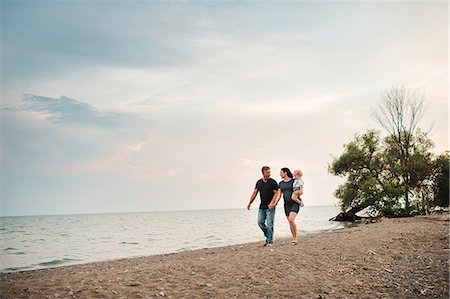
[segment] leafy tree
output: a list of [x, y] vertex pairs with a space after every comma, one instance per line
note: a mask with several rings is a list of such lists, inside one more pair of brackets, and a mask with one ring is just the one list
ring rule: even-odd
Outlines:
[[344, 146], [344, 151], [339, 157], [335, 157], [329, 167], [329, 172], [335, 175], [346, 178], [345, 182], [339, 186], [334, 195], [340, 199], [341, 209], [352, 211], [346, 214], [353, 213], [370, 205], [374, 206], [388, 216], [410, 215], [414, 213], [427, 213], [431, 205], [449, 206], [449, 152], [435, 157], [430, 151], [434, 144], [418, 126], [424, 114], [424, 97], [411, 92], [403, 87], [397, 88], [393, 87], [385, 92], [377, 108], [372, 114], [373, 118], [379, 122], [387, 132], [387, 136], [381, 139], [379, 132], [371, 130], [362, 135], [356, 135], [352, 141]]
[[[347, 211], [346, 215], [351, 219], [354, 213], [368, 206], [373, 206], [387, 216], [400, 216], [416, 214], [426, 214], [433, 205], [448, 206], [449, 202], [449, 166], [450, 158], [448, 152], [436, 157], [429, 151], [433, 145], [432, 141], [424, 134], [419, 131], [411, 138], [413, 146], [410, 150], [410, 159], [407, 165], [402, 164], [398, 156], [397, 144], [392, 136], [388, 136], [381, 140], [378, 131], [369, 131], [362, 135], [356, 135], [352, 141], [345, 145], [343, 153], [338, 157], [334, 157], [332, 162], [329, 166], [329, 172], [347, 180], [337, 188], [334, 195], [339, 198], [342, 210]], [[409, 195], [410, 205], [408, 212], [405, 207], [405, 186]], [[408, 176], [409, 185], [402, 184], [404, 176]]]
[[414, 135], [410, 137], [411, 146], [409, 150], [408, 159], [403, 162], [399, 156], [399, 145], [393, 135], [387, 136], [384, 140], [384, 147], [385, 167], [389, 174], [387, 180], [391, 180], [396, 183], [392, 187], [394, 188], [392, 193], [387, 193], [386, 195], [397, 201], [403, 200], [404, 209], [403, 213], [407, 215], [411, 213], [410, 205], [411, 201], [415, 203], [416, 213], [422, 213], [430, 207], [428, 203], [431, 192], [432, 180], [433, 174], [432, 155], [430, 151], [433, 145], [432, 141], [423, 133], [418, 130]]
[[391, 160], [390, 168], [391, 174], [398, 176], [399, 186], [403, 193], [403, 197], [406, 215], [410, 215], [410, 194], [417, 188], [418, 180], [414, 176], [413, 168], [416, 149], [423, 146], [416, 143], [424, 141], [425, 134], [421, 133], [418, 126], [424, 114], [424, 96], [411, 92], [402, 86], [398, 88], [394, 87], [385, 91], [381, 99], [377, 108], [372, 112], [372, 116], [388, 133], [387, 139], [389, 159]]
[[343, 210], [356, 207], [361, 208], [371, 205], [378, 206], [384, 193], [382, 181], [383, 171], [382, 155], [379, 149], [380, 140], [379, 135], [376, 131], [369, 131], [361, 136], [355, 135], [354, 140], [345, 145], [344, 151], [339, 157], [334, 158], [329, 168], [329, 172], [333, 174], [347, 179], [345, 183], [339, 186], [334, 195], [341, 200], [341, 206]]
[[433, 162], [434, 175], [433, 186], [434, 200], [433, 205], [436, 206], [448, 207], [450, 205], [449, 198], [449, 172], [450, 156], [448, 151], [436, 157]]

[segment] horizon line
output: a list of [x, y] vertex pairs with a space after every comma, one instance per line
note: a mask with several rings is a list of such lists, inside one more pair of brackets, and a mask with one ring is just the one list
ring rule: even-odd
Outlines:
[[[90, 215], [98, 215], [119, 214], [123, 214], [144, 213], [148, 213], [171, 212], [187, 212], [204, 211], [227, 210], [240, 210], [238, 209], [247, 210], [243, 207], [241, 208], [215, 208], [195, 209], [191, 209], [169, 210], [158, 210], [136, 211], [128, 211], [106, 212], [98, 212], [76, 213], [72, 213], [50, 214], [33, 214], [11, 215], [0, 215], [0, 218], [23, 217], [28, 217], [51, 216], [67, 216]], [[324, 205], [312, 205], [306, 207], [339, 207], [335, 204], [326, 204]], [[257, 207], [252, 209], [258, 209]]]

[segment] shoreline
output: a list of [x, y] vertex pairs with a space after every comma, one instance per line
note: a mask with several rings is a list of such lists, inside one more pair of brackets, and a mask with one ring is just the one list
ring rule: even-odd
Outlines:
[[[100, 261], [109, 261], [124, 258], [148, 256], [206, 248], [233, 245], [263, 240], [264, 236], [256, 223], [258, 209], [230, 209], [204, 213], [200, 211], [189, 213], [180, 212], [166, 213], [149, 213], [143, 212], [139, 215], [130, 213], [108, 214], [97, 216], [90, 215], [50, 217], [14, 219], [5, 220], [0, 228], [3, 241], [3, 249], [0, 253], [0, 273], [6, 273], [42, 269], [52, 267], [90, 263]], [[341, 227], [341, 224], [328, 221], [330, 215], [335, 213], [334, 207], [324, 207], [320, 209], [310, 207], [304, 209], [298, 221], [300, 235], [325, 229]], [[275, 237], [289, 237], [290, 233], [288, 222], [280, 218], [275, 228]], [[277, 212], [278, 217], [284, 216], [280, 208]], [[177, 219], [177, 221], [171, 221], [167, 219]]]
[[[260, 241], [255, 241], [243, 243], [239, 243], [227, 245], [223, 245], [208, 247], [192, 249], [182, 250], [180, 249], [176, 251], [157, 254], [145, 255], [139, 255], [133, 256], [108, 259], [93, 261], [88, 261], [79, 263], [69, 264], [63, 264], [45, 267], [41, 267], [33, 269], [26, 268], [22, 270], [16, 269], [18, 270], [4, 271], [0, 271], [0, 276], [3, 274], [21, 273], [34, 271], [55, 269], [56, 268], [76, 266], [95, 264], [100, 263], [119, 262], [123, 260], [146, 258], [163, 256], [183, 253], [190, 252], [198, 251], [210, 249], [225, 248], [236, 246], [255, 244], [263, 244], [263, 236]], [[299, 239], [304, 238], [310, 236], [329, 233], [336, 231], [347, 229], [353, 227], [357, 227], [358, 225], [362, 225], [362, 223], [358, 224], [353, 224], [349, 225], [345, 224], [345, 226], [341, 227], [324, 229], [313, 231], [306, 232], [302, 234], [299, 233]], [[291, 239], [288, 237], [281, 237], [273, 239], [277, 242], [280, 241], [284, 242]]]
[[274, 248], [261, 247], [262, 242], [256, 242], [157, 255], [127, 258], [72, 265], [62, 265], [57, 267], [5, 273], [0, 273], [3, 298], [121, 298], [155, 298], [159, 297], [182, 298], [296, 298], [300, 297], [321, 298], [377, 298], [381, 296], [386, 298], [425, 297], [448, 298], [448, 259], [449, 255], [448, 214], [432, 216], [407, 218], [384, 218], [381, 222], [308, 234], [299, 238], [299, 245], [291, 246], [289, 238], [276, 239]]
[[[61, 255], [50, 259], [38, 261], [32, 264], [14, 267], [5, 267], [0, 270], [0, 274], [34, 271], [45, 269], [50, 269], [70, 266], [90, 264], [100, 262], [112, 262], [124, 259], [147, 257], [186, 252], [205, 249], [224, 247], [254, 243], [263, 242], [264, 237], [259, 228], [255, 224], [254, 229], [259, 237], [251, 238], [254, 240], [247, 240], [243, 242], [238, 240], [234, 242], [224, 243], [216, 245], [193, 246], [193, 249], [190, 245], [183, 247], [179, 247], [167, 250], [162, 250], [158, 252], [150, 253], [141, 253], [127, 256], [125, 255], [113, 257], [86, 258], [82, 259], [68, 255]], [[301, 238], [310, 235], [319, 234], [347, 228], [356, 224], [349, 224], [342, 222], [336, 222], [335, 226], [313, 230], [298, 230], [299, 236]], [[280, 240], [290, 238], [285, 234], [283, 234], [279, 237], [275, 236], [275, 240]]]

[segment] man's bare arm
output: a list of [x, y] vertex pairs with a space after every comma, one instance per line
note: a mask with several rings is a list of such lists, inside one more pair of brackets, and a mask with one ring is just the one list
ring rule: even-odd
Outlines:
[[250, 210], [250, 207], [252, 203], [255, 199], [258, 193], [258, 189], [255, 189], [252, 194], [250, 198], [249, 202], [247, 206], [247, 209]]

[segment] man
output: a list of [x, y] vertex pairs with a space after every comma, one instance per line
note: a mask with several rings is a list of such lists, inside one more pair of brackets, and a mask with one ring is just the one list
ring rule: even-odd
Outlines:
[[270, 167], [266, 166], [263, 166], [261, 171], [262, 171], [263, 178], [257, 181], [255, 188], [252, 194], [249, 202], [246, 208], [249, 210], [252, 203], [255, 199], [259, 191], [260, 195], [261, 203], [259, 207], [258, 220], [258, 224], [261, 229], [266, 237], [266, 241], [264, 246], [273, 246], [274, 223], [275, 209], [275, 204], [279, 191], [279, 187], [277, 183], [274, 179], [270, 178], [271, 173], [270, 171]]

